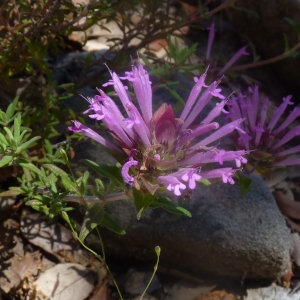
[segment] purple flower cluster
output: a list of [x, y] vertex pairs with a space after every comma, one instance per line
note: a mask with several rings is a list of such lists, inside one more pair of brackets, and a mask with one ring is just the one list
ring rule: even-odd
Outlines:
[[295, 107], [286, 118], [282, 118], [289, 106], [294, 104], [291, 100], [292, 96], [288, 96], [284, 98], [282, 104], [276, 109], [271, 118], [267, 115], [271, 115], [272, 109], [269, 105], [269, 99], [260, 99], [258, 86], [253, 88], [249, 88], [249, 94], [244, 94], [240, 93], [236, 96], [232, 96], [228, 102], [229, 112], [226, 117], [233, 121], [242, 119], [246, 120], [240, 126], [245, 133], [239, 132], [239, 137], [237, 140], [237, 144], [240, 149], [253, 150], [250, 154], [250, 162], [258, 171], [263, 172], [275, 166], [284, 166], [300, 164], [300, 157], [291, 157], [300, 152], [300, 145], [291, 148], [285, 147], [285, 144], [300, 134], [300, 125], [293, 127], [291, 126], [293, 121], [300, 116], [300, 107]]
[[[219, 82], [215, 81], [209, 86], [205, 85], [206, 73], [195, 79], [195, 84], [180, 116], [176, 119], [172, 106], [163, 103], [154, 113], [152, 106], [152, 91], [148, 73], [140, 63], [133, 67], [131, 72], [126, 72], [126, 77], [118, 77], [115, 72], [111, 72], [112, 79], [102, 86], [112, 85], [123, 106], [124, 115], [114, 101], [101, 90], [98, 90], [99, 94], [91, 98], [85, 98], [89, 103], [89, 108], [84, 112], [89, 114], [89, 117], [103, 122], [116, 141], [118, 146], [109, 142], [95, 132], [77, 121], [73, 121], [73, 125], [69, 129], [75, 132], [80, 132], [106, 147], [123, 154], [124, 158], [122, 173], [125, 182], [137, 188], [154, 194], [158, 187], [164, 187], [176, 195], [181, 195], [181, 191], [187, 189], [195, 189], [197, 181], [202, 179], [221, 178], [224, 183], [234, 184], [232, 177], [236, 170], [230, 167], [215, 167], [227, 161], [234, 161], [238, 169], [248, 161], [243, 157], [249, 151], [228, 151], [217, 149], [216, 145], [221, 138], [236, 130], [242, 135], [246, 134], [241, 125], [243, 117], [237, 118], [222, 127], [213, 120], [223, 112], [227, 113], [224, 109], [226, 100], [218, 86]], [[200, 123], [194, 124], [196, 119], [203, 109], [214, 96], [221, 100]], [[131, 98], [121, 80], [126, 80], [131, 83], [135, 94], [135, 99]], [[207, 168], [207, 164], [212, 164]]]

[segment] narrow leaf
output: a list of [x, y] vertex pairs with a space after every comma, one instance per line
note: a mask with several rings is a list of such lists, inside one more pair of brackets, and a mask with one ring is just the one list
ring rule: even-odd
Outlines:
[[16, 154], [18, 154], [27, 149], [31, 147], [35, 142], [41, 138], [40, 136], [37, 136], [30, 139], [30, 140], [26, 142], [19, 146], [16, 150]]
[[7, 118], [10, 119], [11, 119], [15, 112], [16, 107], [18, 102], [18, 97], [16, 97], [13, 101], [8, 107], [6, 111]]
[[5, 155], [5, 157], [4, 155], [0, 161], [0, 168], [6, 165], [11, 163], [13, 160], [13, 156]]
[[169, 212], [176, 214], [183, 215], [188, 217], [192, 217], [191, 213], [187, 210], [184, 208], [179, 206], [172, 202], [169, 198], [161, 196], [157, 196], [157, 198], [148, 206], [151, 208], [162, 208]]
[[133, 189], [133, 195], [134, 199], [135, 207], [137, 211], [137, 219], [140, 220], [143, 214], [147, 209], [149, 206], [153, 201], [155, 197], [155, 196], [148, 193], [146, 196], [142, 196], [144, 195], [139, 191], [134, 188]]
[[42, 177], [43, 175], [43, 173], [33, 164], [24, 158], [17, 158], [16, 161], [19, 165], [26, 169], [31, 171], [37, 174]]
[[102, 203], [95, 203], [90, 206], [86, 212], [84, 219], [79, 235], [79, 239], [83, 242], [89, 233], [96, 227], [102, 223], [104, 212], [104, 208]]
[[58, 177], [61, 179], [61, 183], [63, 184], [65, 188], [72, 191], [76, 191], [77, 189], [76, 183], [71, 179], [67, 173], [58, 167], [52, 164], [44, 164], [44, 167], [51, 171], [52, 172]]
[[108, 229], [120, 235], [122, 235], [126, 234], [125, 230], [121, 228], [119, 224], [114, 220], [113, 219], [110, 215], [105, 212], [104, 211], [103, 218], [101, 224], [107, 228]]
[[116, 166], [112, 166], [103, 164], [98, 164], [92, 161], [86, 159], [85, 158], [84, 163], [93, 169], [97, 172], [104, 177], [108, 178], [117, 186], [124, 186], [124, 183], [123, 178], [121, 174], [120, 168]]

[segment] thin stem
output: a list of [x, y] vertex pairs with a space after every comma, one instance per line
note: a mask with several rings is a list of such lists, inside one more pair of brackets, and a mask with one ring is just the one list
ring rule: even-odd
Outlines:
[[[105, 195], [102, 200], [97, 197], [93, 196], [84, 196], [84, 199], [86, 203], [93, 203], [106, 201], [104, 202], [110, 202], [114, 201], [123, 200], [127, 199], [132, 198], [131, 192], [126, 192], [128, 193], [122, 192], [113, 194]], [[81, 202], [80, 199], [82, 198], [75, 195], [68, 195], [62, 198], [63, 202], [64, 201], [80, 203]]]
[[152, 281], [158, 268], [159, 261], [161, 249], [159, 246], [156, 246], [155, 249], [155, 251], [157, 255], [157, 259], [156, 264], [155, 264], [153, 273], [145, 289], [141, 295], [140, 299], [138, 300], [142, 300]]
[[279, 61], [288, 57], [293, 53], [300, 48], [300, 42], [299, 42], [292, 48], [284, 53], [272, 58], [261, 61], [255, 62], [250, 63], [233, 67], [230, 68], [231, 71], [238, 71], [240, 70], [252, 68], [269, 64]]
[[68, 217], [67, 216], [66, 218], [67, 214], [64, 218], [67, 222], [70, 227], [72, 232], [74, 236], [85, 249], [91, 253], [98, 259], [102, 262], [104, 263], [104, 265], [108, 272], [116, 288], [118, 293], [121, 300], [123, 300], [123, 298], [117, 283], [113, 276], [113, 275], [109, 268], [105, 259], [105, 252], [103, 242], [99, 231], [96, 227], [98, 235], [100, 239], [101, 248], [102, 248], [103, 257], [102, 257], [90, 248], [84, 244], [82, 240], [79, 238], [77, 233], [71, 223]]
[[104, 246], [102, 238], [99, 230], [97, 226], [96, 228], [96, 231], [99, 238], [100, 243], [101, 247], [102, 255], [104, 262], [106, 258], [105, 255]]

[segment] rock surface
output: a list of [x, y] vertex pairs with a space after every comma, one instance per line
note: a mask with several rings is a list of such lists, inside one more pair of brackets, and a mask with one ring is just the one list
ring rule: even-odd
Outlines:
[[[252, 176], [253, 181], [246, 197], [242, 199], [239, 184], [229, 185], [218, 183], [208, 187], [202, 187], [197, 189], [190, 200], [186, 201], [183, 205], [192, 212], [193, 218], [177, 217], [160, 209], [147, 211], [139, 222], [136, 218], [132, 200], [115, 202], [111, 208], [113, 216], [126, 231], [127, 235], [121, 236], [102, 230], [103, 238], [107, 253], [121, 259], [136, 259], [144, 261], [155, 260], [154, 247], [158, 245], [162, 248], [160, 266], [196, 274], [208, 274], [226, 276], [234, 278], [276, 278], [286, 273], [290, 265], [290, 256], [292, 249], [290, 233], [271, 193], [262, 179], [256, 176]], [[97, 249], [96, 238], [91, 235], [88, 241]]]

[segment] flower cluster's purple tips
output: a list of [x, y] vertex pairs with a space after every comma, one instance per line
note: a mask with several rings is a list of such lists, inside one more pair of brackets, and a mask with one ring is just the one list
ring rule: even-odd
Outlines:
[[126, 109], [126, 107], [127, 103], [131, 102], [128, 95], [127, 91], [124, 86], [120, 80], [120, 79], [116, 74], [115, 72], [112, 72], [112, 77], [114, 89], [121, 101], [125, 109]]
[[158, 176], [158, 181], [164, 185], [170, 191], [174, 191], [174, 193], [176, 196], [180, 196], [181, 194], [180, 188], [181, 189], [183, 190], [186, 189], [186, 185], [185, 185], [179, 181], [176, 177], [169, 175], [167, 176]]
[[130, 175], [129, 172], [130, 168], [135, 166], [139, 165], [139, 162], [135, 160], [131, 157], [130, 156], [129, 161], [127, 161], [123, 166], [121, 172], [123, 178], [125, 182], [131, 185], [135, 184], [134, 183], [134, 176]]
[[220, 150], [218, 154], [215, 157], [215, 161], [220, 163], [222, 165], [224, 161], [231, 161], [235, 160], [236, 164], [237, 167], [240, 168], [242, 164], [246, 164], [247, 163], [247, 159], [244, 157], [243, 156], [247, 154], [249, 154], [249, 152], [244, 150], [234, 151], [230, 151]]
[[125, 120], [129, 126], [133, 127], [134, 125], [134, 128], [139, 135], [145, 146], [148, 147], [151, 145], [149, 138], [150, 134], [150, 132], [143, 119], [137, 109], [133, 104], [134, 103], [129, 102], [128, 104], [127, 102], [127, 107], [130, 117], [130, 121], [128, 122], [129, 119], [125, 119]]
[[250, 108], [251, 114], [249, 117], [250, 121], [250, 126], [253, 128], [256, 122], [256, 117], [258, 112], [259, 100], [259, 89], [257, 85], [256, 85], [253, 90], [250, 86], [248, 89], [249, 91], [252, 95], [252, 99], [248, 98], [248, 101], [249, 105], [247, 109], [249, 111]]
[[183, 159], [178, 162], [178, 167], [187, 168], [191, 167], [196, 168], [197, 168], [207, 163], [210, 163], [215, 162], [215, 156], [219, 152], [213, 149], [212, 150], [208, 150], [204, 152], [197, 153], [193, 152], [189, 155]]
[[265, 132], [264, 128], [261, 122], [259, 121], [255, 127], [254, 126], [255, 134], [255, 147], [259, 147], [257, 146], [259, 145], [262, 134], [263, 133]]
[[271, 150], [274, 150], [278, 148], [286, 143], [296, 136], [300, 135], [300, 124], [292, 129], [286, 134], [282, 137], [280, 141], [274, 144], [271, 148]]
[[142, 66], [143, 65], [139, 64], [138, 67], [133, 67], [132, 73], [134, 78], [133, 83], [133, 87], [140, 107], [142, 114], [147, 125], [149, 126], [151, 118], [152, 118], [152, 96], [151, 83], [149, 79], [149, 76], [147, 72]]
[[234, 184], [234, 181], [232, 177], [236, 171], [237, 170], [235, 170], [231, 168], [219, 168], [221, 169], [216, 169], [208, 171], [202, 172], [201, 173], [202, 178], [208, 179], [217, 178], [222, 178], [222, 180], [225, 184], [226, 183]]
[[275, 166], [289, 166], [300, 165], [300, 158], [296, 158], [294, 159], [287, 159], [279, 162], [275, 162], [274, 165]]
[[210, 27], [207, 28], [209, 31], [208, 43], [207, 48], [206, 57], [206, 61], [208, 61], [210, 57], [210, 54], [211, 50], [215, 35], [215, 31], [216, 31], [215, 29], [214, 22], [213, 22]]
[[215, 155], [214, 160], [220, 164], [221, 166], [223, 163], [223, 157], [226, 152], [226, 151], [222, 149]]
[[200, 146], [206, 146], [219, 139], [229, 134], [235, 130], [237, 130], [243, 134], [245, 134], [245, 131], [241, 129], [239, 125], [243, 122], [243, 119], [238, 119], [236, 120], [231, 122], [227, 124], [220, 128], [209, 136], [198, 143], [191, 148], [195, 149], [198, 148]]
[[294, 109], [289, 115], [286, 119], [281, 125], [281, 126], [274, 130], [274, 135], [276, 135], [282, 131], [283, 130], [287, 128], [294, 120], [300, 116], [300, 107], [295, 107]]
[[201, 124], [207, 124], [211, 122], [213, 120], [218, 116], [219, 116], [221, 112], [226, 113], [224, 114], [230, 113], [224, 109], [226, 102], [227, 101], [223, 100], [219, 103], [216, 103], [216, 105], [203, 121], [202, 120]]
[[295, 104], [289, 100], [293, 97], [290, 95], [288, 96], [283, 98], [283, 103], [277, 108], [270, 121], [268, 127], [269, 132], [273, 132], [272, 131], [276, 124], [279, 119], [283, 114], [288, 105], [290, 105]]
[[213, 96], [218, 98], [223, 99], [226, 97], [220, 94], [221, 89], [217, 89], [218, 82], [214, 81], [205, 91], [199, 98], [195, 105], [188, 116], [183, 125], [184, 129], [189, 127], [199, 114], [202, 110], [212, 98]]
[[193, 130], [189, 129], [183, 130], [180, 139], [180, 143], [182, 144], [187, 141], [190, 140], [194, 139], [196, 137], [212, 130], [215, 130], [219, 128], [219, 123], [215, 122], [208, 124], [202, 124], [202, 123]]
[[290, 148], [286, 150], [284, 150], [280, 152], [276, 153], [276, 156], [281, 157], [279, 156], [284, 156], [294, 154], [300, 152], [300, 146], [296, 146], [291, 148]]
[[246, 50], [247, 46], [244, 46], [232, 56], [232, 57], [227, 63], [220, 71], [218, 74], [218, 76], [220, 76], [228, 69], [243, 55], [249, 55], [249, 54]]
[[91, 129], [85, 126], [79, 122], [75, 120], [73, 121], [72, 121], [74, 126], [70, 126], [67, 128], [71, 131], [76, 132], [80, 132], [86, 136], [94, 140], [100, 144], [112, 150], [123, 153], [121, 151], [121, 150], [98, 134]]
[[196, 83], [192, 89], [189, 96], [184, 108], [180, 116], [180, 119], [184, 121], [192, 109], [203, 87], [206, 87], [205, 82], [205, 81], [207, 74], [208, 69], [207, 69], [204, 74], [203, 73], [197, 81], [195, 81]]
[[252, 140], [252, 137], [246, 133], [244, 134], [243, 134], [238, 138], [238, 142], [243, 146], [241, 147], [245, 147], [248, 151], [249, 149], [249, 141]]
[[195, 189], [196, 185], [196, 181], [202, 180], [201, 179], [202, 177], [198, 174], [197, 173], [197, 169], [193, 168], [194, 169], [186, 169], [184, 173], [181, 177], [184, 181], [188, 182], [190, 190], [191, 189]]

